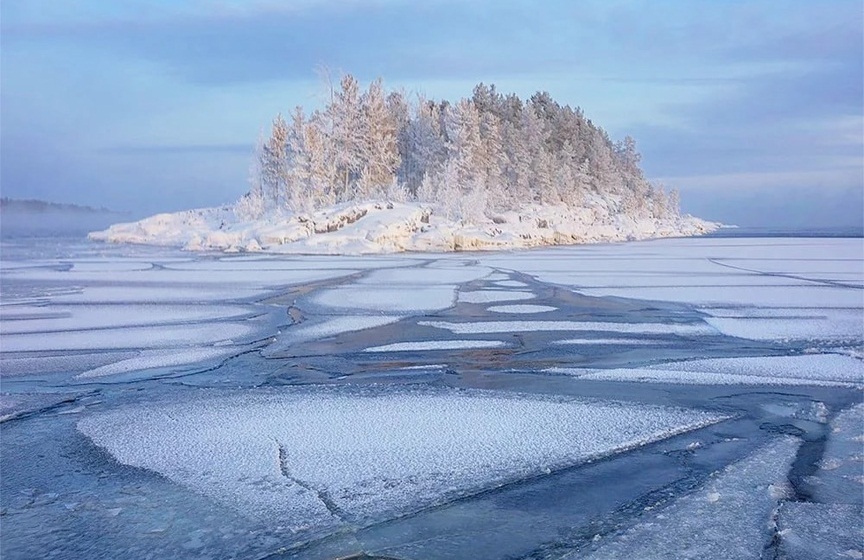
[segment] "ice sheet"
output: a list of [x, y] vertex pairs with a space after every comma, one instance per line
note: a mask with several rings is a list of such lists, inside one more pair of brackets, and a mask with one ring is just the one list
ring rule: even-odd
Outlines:
[[78, 423], [78, 429], [124, 464], [150, 469], [248, 515], [291, 530], [330, 529], [345, 523], [363, 523], [402, 514], [524, 477], [541, 474], [591, 458], [625, 449], [716, 422], [719, 415], [692, 410], [470, 390], [408, 386], [290, 388], [230, 393], [203, 391], [182, 400], [128, 406], [87, 416]]
[[731, 305], [744, 306], [798, 307], [835, 307], [856, 308], [862, 306], [862, 291], [858, 289], [810, 285], [778, 286], [753, 285], [731, 286], [724, 285], [704, 287], [692, 286], [680, 281], [669, 287], [655, 288], [651, 287], [631, 288], [579, 288], [580, 293], [597, 297], [614, 296], [685, 303], [698, 306], [727, 306]]
[[795, 386], [833, 386], [850, 387], [850, 383], [821, 379], [786, 377], [779, 377], [698, 371], [691, 371], [639, 368], [594, 369], [584, 368], [554, 367], [543, 370], [548, 373], [571, 375], [585, 380], [683, 384], [696, 385], [772, 385]]
[[827, 504], [800, 502], [784, 502], [779, 509], [777, 522], [780, 540], [778, 548], [781, 553], [779, 557], [788, 560], [835, 559], [847, 559], [864, 558], [864, 525], [862, 525], [862, 510], [860, 506], [845, 504]]
[[557, 309], [556, 307], [541, 305], [519, 304], [513, 305], [505, 305], [493, 306], [486, 308], [490, 311], [500, 313], [525, 314], [532, 314], [553, 311]]
[[768, 530], [773, 510], [786, 489], [786, 475], [800, 443], [794, 438], [782, 438], [761, 449], [747, 458], [726, 468], [717, 476], [707, 482], [704, 488], [675, 502], [667, 508], [646, 514], [638, 525], [622, 534], [601, 537], [593, 550], [574, 553], [565, 557], [569, 559], [628, 559], [653, 560], [657, 559], [746, 560], [761, 558], [765, 547], [770, 541]]
[[819, 464], [819, 468], [808, 480], [817, 501], [845, 503], [861, 507], [864, 503], [864, 435], [861, 430], [864, 426], [864, 404], [858, 403], [837, 415], [830, 424], [830, 430], [823, 457]]
[[235, 347], [203, 347], [199, 348], [175, 348], [141, 351], [137, 356], [125, 359], [88, 370], [75, 377], [79, 379], [90, 379], [131, 372], [156, 368], [163, 368], [217, 362], [236, 354], [241, 350]]
[[267, 289], [244, 286], [197, 287], [167, 284], [158, 286], [141, 286], [137, 285], [123, 286], [114, 286], [104, 285], [83, 287], [79, 292], [52, 296], [50, 301], [58, 303], [90, 304], [109, 303], [203, 303], [233, 301], [260, 297], [267, 293]]
[[620, 345], [652, 345], [660, 343], [662, 341], [633, 338], [595, 338], [591, 339], [581, 338], [572, 338], [552, 342], [552, 344], [559, 345], [609, 345], [613, 344]]
[[225, 268], [217, 268], [200, 270], [172, 268], [168, 266], [146, 270], [105, 270], [63, 271], [44, 269], [10, 272], [9, 275], [15, 274], [16, 279], [30, 281], [42, 281], [76, 283], [106, 282], [141, 284], [158, 284], [217, 285], [232, 284], [260, 286], [274, 286], [306, 283], [349, 275], [358, 272], [353, 269], [336, 269], [316, 270], [312, 269], [276, 270], [267, 269], [259, 270], [239, 270], [231, 268], [229, 263]]
[[478, 291], [460, 291], [458, 301], [464, 303], [488, 303], [506, 301], [514, 301], [532, 299], [537, 296], [531, 292], [519, 291], [493, 290], [480, 290]]
[[[50, 373], [78, 373], [123, 360], [136, 357], [138, 353], [134, 351], [117, 352], [113, 351], [103, 351], [95, 353], [73, 354], [64, 352], [60, 355], [56, 355], [16, 358], [9, 358], [4, 355], [0, 354], [0, 376], [5, 377], [20, 375], [34, 375]], [[3, 347], [3, 343], [0, 343], [0, 351]]]
[[360, 285], [389, 286], [412, 285], [449, 285], [453, 286], [482, 278], [490, 273], [487, 267], [460, 266], [458, 267], [418, 267], [378, 270], [370, 273], [356, 282]]
[[818, 381], [841, 381], [855, 383], [864, 383], [864, 361], [847, 356], [834, 354], [813, 354], [809, 355], [729, 358], [684, 361], [652, 366], [648, 369], [663, 369], [667, 370], [762, 376], [782, 379], [787, 378], [810, 379]]
[[477, 340], [432, 340], [428, 341], [402, 342], [367, 348], [363, 352], [390, 352], [413, 351], [440, 350], [467, 349], [478, 348], [496, 348], [509, 346], [505, 342], [499, 341]]
[[708, 323], [727, 335], [754, 340], [813, 340], [830, 340], [854, 338], [860, 339], [864, 334], [864, 311], [856, 309], [757, 309], [751, 308], [746, 311], [718, 310], [704, 310], [715, 317], [705, 318]]
[[403, 318], [397, 315], [346, 315], [327, 318], [320, 322], [289, 327], [280, 334], [277, 346], [333, 336], [343, 333], [372, 328], [392, 323]]
[[[844, 279], [855, 278], [864, 279], [864, 250], [860, 239], [791, 238], [737, 239], [694, 239], [659, 240], [625, 244], [572, 247], [484, 257], [480, 263], [490, 266], [516, 270], [536, 277], [541, 281], [574, 287], [587, 295], [606, 295], [717, 306], [840, 307], [860, 309], [864, 305], [861, 289], [845, 288], [801, 279], [773, 276], [771, 270], [785, 267], [803, 278], [816, 277], [823, 271], [841, 274]], [[763, 275], [757, 269], [762, 265], [769, 273]], [[741, 270], [743, 264], [756, 271]]]
[[18, 306], [4, 309], [0, 314], [0, 334], [11, 334], [79, 330], [113, 328], [127, 326], [136, 326], [194, 322], [222, 319], [235, 319], [250, 315], [256, 311], [253, 306], [231, 305], [156, 305], [138, 304], [136, 305], [53, 305], [49, 307]]
[[379, 287], [365, 286], [349, 286], [326, 290], [312, 297], [314, 303], [334, 309], [355, 310], [368, 312], [399, 313], [409, 314], [435, 311], [445, 309], [453, 305], [455, 294], [455, 286], [445, 285], [432, 285], [430, 286], [412, 286], [410, 290], [405, 289], [399, 290], [386, 286]]
[[237, 323], [231, 322], [219, 322], [184, 325], [149, 327], [136, 327], [82, 331], [67, 331], [47, 335], [40, 333], [4, 335], [0, 349], [4, 352], [18, 352], [78, 350], [156, 348], [195, 345], [211, 345], [237, 342], [260, 333], [260, 327], [250, 322]]
[[629, 323], [566, 321], [486, 321], [458, 323], [442, 321], [419, 321], [418, 325], [429, 326], [449, 330], [456, 334], [481, 334], [544, 331], [606, 331], [623, 333], [646, 334], [672, 334], [685, 336], [710, 334], [714, 332], [711, 328], [700, 324]]

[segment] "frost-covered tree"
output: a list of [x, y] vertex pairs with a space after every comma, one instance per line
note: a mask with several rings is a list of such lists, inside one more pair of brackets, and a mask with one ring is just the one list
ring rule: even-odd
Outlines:
[[288, 123], [277, 115], [269, 135], [259, 146], [254, 159], [249, 193], [238, 203], [237, 212], [256, 217], [267, 211], [305, 212], [340, 202], [385, 198], [392, 200], [413, 199], [437, 205], [441, 214], [468, 222], [480, 222], [491, 212], [514, 210], [527, 204], [579, 206], [604, 197], [609, 207], [636, 217], [661, 218], [678, 216], [678, 194], [654, 187], [645, 178], [639, 166], [641, 158], [631, 137], [614, 144], [604, 130], [585, 117], [581, 109], [559, 104], [546, 92], [538, 92], [525, 101], [513, 94], [501, 95], [493, 85], [478, 84], [471, 97], [453, 103], [417, 98], [411, 103], [402, 92], [387, 92], [380, 79], [372, 82], [364, 92], [354, 76], [344, 75], [323, 108], [307, 117], [299, 106]]
[[289, 133], [287, 123], [279, 113], [273, 121], [270, 136], [263, 146], [258, 155], [260, 172], [260, 186], [265, 200], [274, 208], [282, 208], [285, 197], [286, 186], [288, 178], [288, 137]]
[[333, 99], [323, 115], [330, 152], [329, 161], [340, 184], [334, 186], [337, 201], [354, 199], [356, 194], [353, 188], [361, 170], [363, 148], [365, 141], [363, 135], [365, 130], [360, 102], [359, 84], [352, 75], [344, 75], [340, 82], [340, 89], [335, 92]]
[[396, 179], [396, 171], [401, 160], [398, 150], [398, 133], [397, 122], [387, 102], [380, 78], [372, 83], [360, 99], [361, 113], [361, 142], [359, 146], [360, 174], [355, 192], [355, 198], [372, 198], [377, 194], [383, 194]]

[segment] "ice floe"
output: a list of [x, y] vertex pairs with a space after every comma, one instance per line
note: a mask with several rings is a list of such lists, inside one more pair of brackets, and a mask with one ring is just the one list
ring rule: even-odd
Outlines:
[[703, 488], [674, 502], [668, 507], [645, 514], [638, 524], [622, 534], [600, 536], [593, 550], [576, 552], [563, 557], [569, 559], [633, 559], [652, 560], [656, 559], [745, 560], [762, 557], [764, 548], [770, 541], [769, 526], [773, 512], [786, 484], [786, 475], [800, 443], [795, 438], [783, 438], [769, 444], [750, 456], [728, 467], [707, 482]]
[[864, 435], [861, 430], [864, 425], [864, 404], [858, 403], [840, 413], [832, 420], [824, 453], [818, 469], [808, 480], [816, 501], [854, 504], [860, 507], [864, 504]]
[[412, 314], [435, 311], [445, 309], [454, 304], [456, 287], [448, 285], [415, 285], [408, 289], [396, 289], [392, 286], [379, 286], [381, 287], [351, 285], [322, 291], [311, 298], [313, 303], [332, 309], [372, 312]]
[[533, 476], [717, 422], [722, 417], [708, 412], [675, 408], [444, 388], [393, 386], [345, 387], [290, 388], [239, 392], [203, 392], [178, 400], [132, 405], [90, 415], [78, 422], [78, 429], [124, 464], [149, 469], [250, 516], [296, 530], [329, 531], [345, 524], [363, 523], [409, 512], [521, 478]]
[[402, 342], [367, 348], [363, 352], [390, 352], [413, 351], [440, 350], [467, 349], [498, 348], [509, 346], [504, 342], [500, 341], [478, 340], [431, 340], [426, 341]]
[[276, 339], [262, 352], [267, 356], [277, 354], [284, 351], [293, 344], [335, 336], [340, 334], [378, 327], [399, 321], [402, 317], [397, 315], [342, 315], [344, 316], [328, 317], [324, 319], [289, 327], [277, 334]]
[[458, 301], [464, 303], [488, 303], [506, 301], [515, 301], [532, 299], [537, 296], [531, 292], [521, 291], [491, 290], [479, 290], [475, 291], [460, 291]]
[[864, 311], [859, 309], [809, 308], [768, 308], [722, 309], [705, 309], [711, 317], [705, 318], [707, 322], [726, 335], [753, 340], [796, 340], [812, 339], [823, 340], [859, 338], [864, 334]]
[[636, 334], [672, 334], [686, 336], [712, 334], [714, 330], [702, 324], [630, 323], [595, 322], [579, 321], [529, 321], [483, 321], [458, 323], [442, 321], [419, 321], [418, 325], [429, 326], [449, 330], [456, 334], [484, 334], [541, 331], [605, 331]]
[[660, 341], [654, 340], [634, 338], [572, 338], [553, 341], [552, 344], [557, 345], [644, 345], [652, 345], [660, 343]]
[[143, 350], [137, 356], [121, 360], [94, 368], [81, 373], [75, 376], [79, 379], [98, 378], [113, 375], [156, 368], [162, 368], [182, 366], [193, 364], [211, 363], [220, 361], [238, 353], [238, 348], [214, 347], [198, 347], [196, 348], [176, 348], [152, 350]]
[[136, 327], [59, 332], [48, 335], [41, 333], [13, 334], [3, 336], [2, 352], [20, 352], [78, 350], [160, 348], [195, 345], [231, 344], [253, 338], [260, 333], [260, 328], [249, 322], [238, 323], [227, 322], [147, 327]]
[[650, 368], [625, 368], [601, 369], [558, 367], [544, 369], [546, 373], [570, 375], [586, 380], [684, 384], [693, 385], [774, 385], [795, 386], [831, 386], [850, 387], [853, 383], [811, 378], [777, 377], [729, 373], [722, 373], [699, 371], [669, 370]]
[[544, 312], [554, 311], [558, 308], [544, 305], [518, 304], [506, 305], [493, 306], [486, 308], [490, 311], [498, 313], [525, 314], [543, 313]]
[[245, 317], [255, 313], [255, 308], [251, 306], [235, 305], [162, 305], [131, 304], [122, 306], [110, 305], [53, 305], [49, 307], [19, 306], [7, 307], [0, 312], [0, 334], [13, 334], [110, 328], [185, 323], [218, 320], [231, 320]]
[[814, 354], [810, 355], [753, 357], [705, 359], [675, 362], [649, 367], [649, 369], [660, 369], [692, 372], [758, 376], [782, 379], [808, 379], [816, 381], [838, 381], [856, 383], [864, 383], [864, 361], [847, 356], [835, 354]]
[[789, 560], [834, 559], [864, 559], [864, 526], [862, 522], [864, 514], [860, 505], [842, 504], [829, 504], [791, 501], [781, 504], [777, 517], [777, 525], [779, 540], [777, 547], [779, 553], [778, 557]]

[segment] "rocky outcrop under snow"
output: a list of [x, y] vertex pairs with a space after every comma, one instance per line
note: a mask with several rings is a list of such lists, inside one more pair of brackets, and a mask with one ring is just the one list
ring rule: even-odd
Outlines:
[[310, 213], [293, 215], [274, 213], [255, 220], [243, 220], [231, 206], [200, 209], [153, 216], [136, 222], [116, 224], [103, 231], [89, 233], [90, 240], [181, 247], [187, 250], [238, 252], [262, 251], [301, 254], [358, 254], [412, 251], [436, 252], [507, 249], [552, 245], [624, 241], [663, 237], [679, 237], [701, 235], [716, 230], [721, 225], [689, 216], [678, 216], [663, 219], [637, 218], [610, 212], [601, 204], [578, 208], [534, 205], [515, 211], [495, 215], [482, 223], [468, 224], [446, 219], [428, 205], [417, 203], [368, 202], [341, 205]]

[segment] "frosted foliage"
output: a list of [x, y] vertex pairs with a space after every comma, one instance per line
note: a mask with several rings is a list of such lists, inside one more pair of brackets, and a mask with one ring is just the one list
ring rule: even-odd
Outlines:
[[[411, 105], [400, 92], [387, 93], [380, 78], [364, 89], [352, 75], [344, 75], [323, 108], [308, 115], [298, 106], [289, 121], [277, 114], [267, 135], [259, 141], [250, 170], [250, 191], [233, 205], [211, 210], [219, 216], [208, 224], [203, 210], [183, 214], [185, 233], [155, 227], [152, 219], [95, 233], [93, 239], [181, 246], [193, 250], [257, 251], [299, 242], [331, 229], [310, 228], [309, 214], [335, 207], [377, 201], [422, 203], [427, 215], [413, 233], [433, 232], [446, 238], [429, 247], [426, 242], [392, 244], [378, 250], [444, 250], [530, 246], [706, 233], [718, 226], [679, 214], [675, 199], [649, 183], [638, 166], [639, 157], [632, 139], [617, 145], [579, 109], [557, 103], [547, 94], [537, 94], [524, 103], [513, 95], [504, 97], [493, 86], [477, 85], [473, 97], [451, 102], [420, 99]], [[266, 224], [266, 234], [255, 227]], [[461, 243], [465, 233], [474, 238]]]
[[611, 402], [588, 402], [481, 391], [403, 387], [337, 388], [316, 387], [226, 394], [205, 392], [185, 401], [136, 405], [83, 418], [77, 428], [124, 464], [149, 469], [253, 517], [294, 529], [334, 527], [346, 522], [365, 522], [407, 512], [524, 477], [531, 476], [716, 422], [721, 418], [707, 412], [652, 406], [634, 406]]
[[675, 502], [667, 508], [645, 515], [636, 526], [622, 534], [601, 538], [599, 547], [587, 553], [582, 551], [564, 557], [570, 559], [598, 559], [684, 560], [750, 560], [761, 557], [765, 544], [769, 541], [768, 528], [772, 513], [785, 489], [787, 472], [795, 456], [799, 443], [794, 438], [784, 438], [774, 442], [741, 461], [730, 466], [706, 483], [705, 487]]

